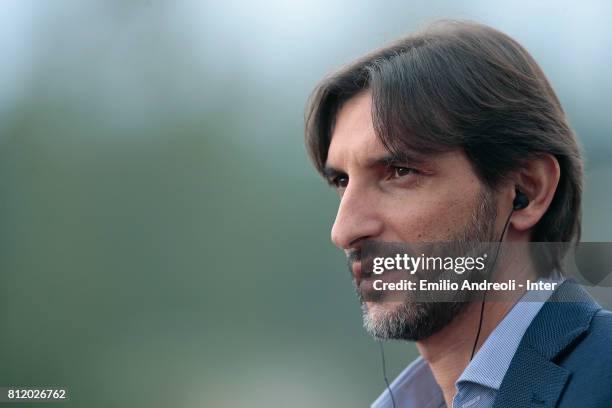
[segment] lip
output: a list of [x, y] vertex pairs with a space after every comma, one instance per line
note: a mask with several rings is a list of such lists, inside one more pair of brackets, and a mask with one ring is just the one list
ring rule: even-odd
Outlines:
[[359, 286], [361, 282], [362, 278], [362, 265], [361, 261], [355, 261], [352, 265], [352, 272], [356, 282], [357, 286]]
[[[391, 270], [382, 275], [376, 275], [362, 276], [357, 289], [362, 301], [370, 304], [375, 303], [389, 302], [391, 303], [398, 302], [403, 303], [414, 300], [414, 295], [407, 291], [401, 290], [395, 291], [389, 288], [381, 287], [382, 285], [387, 284], [399, 283], [403, 280], [414, 280], [411, 275], [407, 275], [405, 271]], [[377, 286], [375, 282], [380, 282]]]

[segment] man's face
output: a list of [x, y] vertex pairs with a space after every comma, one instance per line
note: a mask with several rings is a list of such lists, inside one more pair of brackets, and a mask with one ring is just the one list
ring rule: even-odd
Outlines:
[[[492, 241], [496, 211], [493, 195], [488, 194], [462, 151], [455, 151], [423, 157], [407, 153], [405, 157], [393, 157], [377, 137], [374, 131], [371, 113], [371, 93], [364, 92], [347, 101], [338, 113], [328, 153], [325, 172], [331, 184], [335, 186], [341, 199], [331, 235], [334, 244], [345, 251], [348, 256], [359, 251], [361, 245], [368, 240], [402, 243], [435, 242], [458, 240]], [[366, 327], [377, 337], [399, 337], [416, 340], [427, 337], [447, 324], [463, 309], [463, 305], [447, 303], [408, 304], [364, 302], [364, 316]], [[357, 261], [350, 266], [357, 285], [361, 284], [361, 262]], [[402, 325], [411, 327], [389, 328], [390, 320], [396, 321], [402, 320]], [[428, 320], [427, 327], [415, 327]]]

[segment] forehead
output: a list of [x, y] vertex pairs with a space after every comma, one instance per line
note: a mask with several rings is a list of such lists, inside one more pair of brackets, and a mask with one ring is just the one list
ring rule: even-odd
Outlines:
[[388, 152], [377, 136], [374, 130], [372, 118], [372, 100], [370, 91], [366, 91], [359, 94], [345, 102], [336, 117], [336, 121], [331, 140], [328, 152], [327, 161], [327, 166], [342, 167], [349, 160], [354, 160], [357, 162], [365, 161], [366, 158], [383, 153]]

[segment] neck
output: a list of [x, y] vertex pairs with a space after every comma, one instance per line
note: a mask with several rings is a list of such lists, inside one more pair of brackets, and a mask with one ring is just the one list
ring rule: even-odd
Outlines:
[[[436, 381], [442, 390], [447, 407], [452, 407], [452, 401], [456, 392], [455, 383], [470, 362], [473, 347], [476, 340], [483, 302], [477, 300], [471, 302], [464, 311], [449, 324], [438, 332], [416, 343], [420, 353], [428, 363]], [[482, 325], [476, 346], [477, 351], [524, 293], [524, 288], [510, 294], [506, 292], [503, 296], [494, 300], [496, 293], [487, 293], [487, 300], [484, 305]], [[513, 268], [505, 265], [499, 267], [496, 281], [503, 281], [511, 278], [524, 279], [534, 279], [536, 275], [529, 257], [521, 256], [514, 256], [513, 261]]]
[[[416, 343], [420, 353], [428, 363], [436, 381], [442, 390], [447, 407], [451, 407], [456, 390], [455, 383], [467, 366], [469, 362], [477, 331], [480, 317], [481, 302], [472, 302], [463, 313], [458, 316], [447, 326], [433, 335]], [[485, 302], [482, 327], [477, 346], [479, 348], [514, 305], [514, 302]]]

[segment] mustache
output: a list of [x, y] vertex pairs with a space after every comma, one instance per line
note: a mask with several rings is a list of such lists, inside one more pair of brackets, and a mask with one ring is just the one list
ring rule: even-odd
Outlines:
[[360, 261], [364, 264], [364, 261], [371, 261], [374, 257], [381, 256], [388, 256], [393, 251], [402, 251], [408, 253], [412, 252], [408, 244], [390, 242], [379, 240], [370, 239], [364, 242], [357, 248], [349, 250], [347, 254], [347, 261], [349, 268], [356, 262]]
[[355, 249], [350, 251], [347, 255], [347, 264], [349, 272], [352, 275], [353, 266], [356, 262], [360, 262], [362, 257], [362, 253], [360, 249]]
[[356, 262], [361, 261], [362, 255], [362, 253], [360, 249], [354, 249], [356, 250], [351, 250], [347, 255], [347, 262], [349, 267], [350, 267]]
[[353, 267], [356, 262], [361, 262], [361, 280], [368, 279], [374, 276], [373, 267], [374, 259], [380, 257], [385, 258], [390, 257], [394, 257], [398, 254], [404, 254], [413, 257], [419, 256], [424, 252], [434, 254], [438, 251], [433, 251], [437, 245], [441, 245], [446, 248], [446, 244], [450, 250], [450, 243], [442, 242], [438, 243], [432, 242], [415, 243], [393, 242], [371, 239], [362, 242], [360, 246], [349, 250], [346, 254], [348, 270], [351, 276], [353, 276]]
[[382, 254], [386, 251], [388, 252], [390, 247], [397, 246], [398, 248], [402, 248], [402, 244], [382, 240], [372, 239], [368, 239], [363, 241], [362, 241], [359, 247], [354, 248], [349, 250], [347, 254], [347, 260], [351, 266], [355, 261], [363, 261], [362, 257], [365, 253], [368, 259], [372, 258], [378, 254]]
[[373, 274], [372, 267], [373, 260], [385, 246], [385, 241], [369, 240], [367, 242], [363, 242], [361, 247], [350, 250], [347, 254], [347, 264], [349, 273], [353, 278], [353, 267], [356, 262], [361, 262], [361, 279], [369, 279]]
[[[352, 279], [357, 279], [355, 283], [359, 284], [359, 281], [369, 276], [365, 270], [364, 265], [362, 261], [363, 253], [361, 249], [355, 249], [350, 251], [347, 255], [347, 265], [349, 274]], [[361, 275], [359, 280], [354, 274], [354, 264], [361, 261]]]

